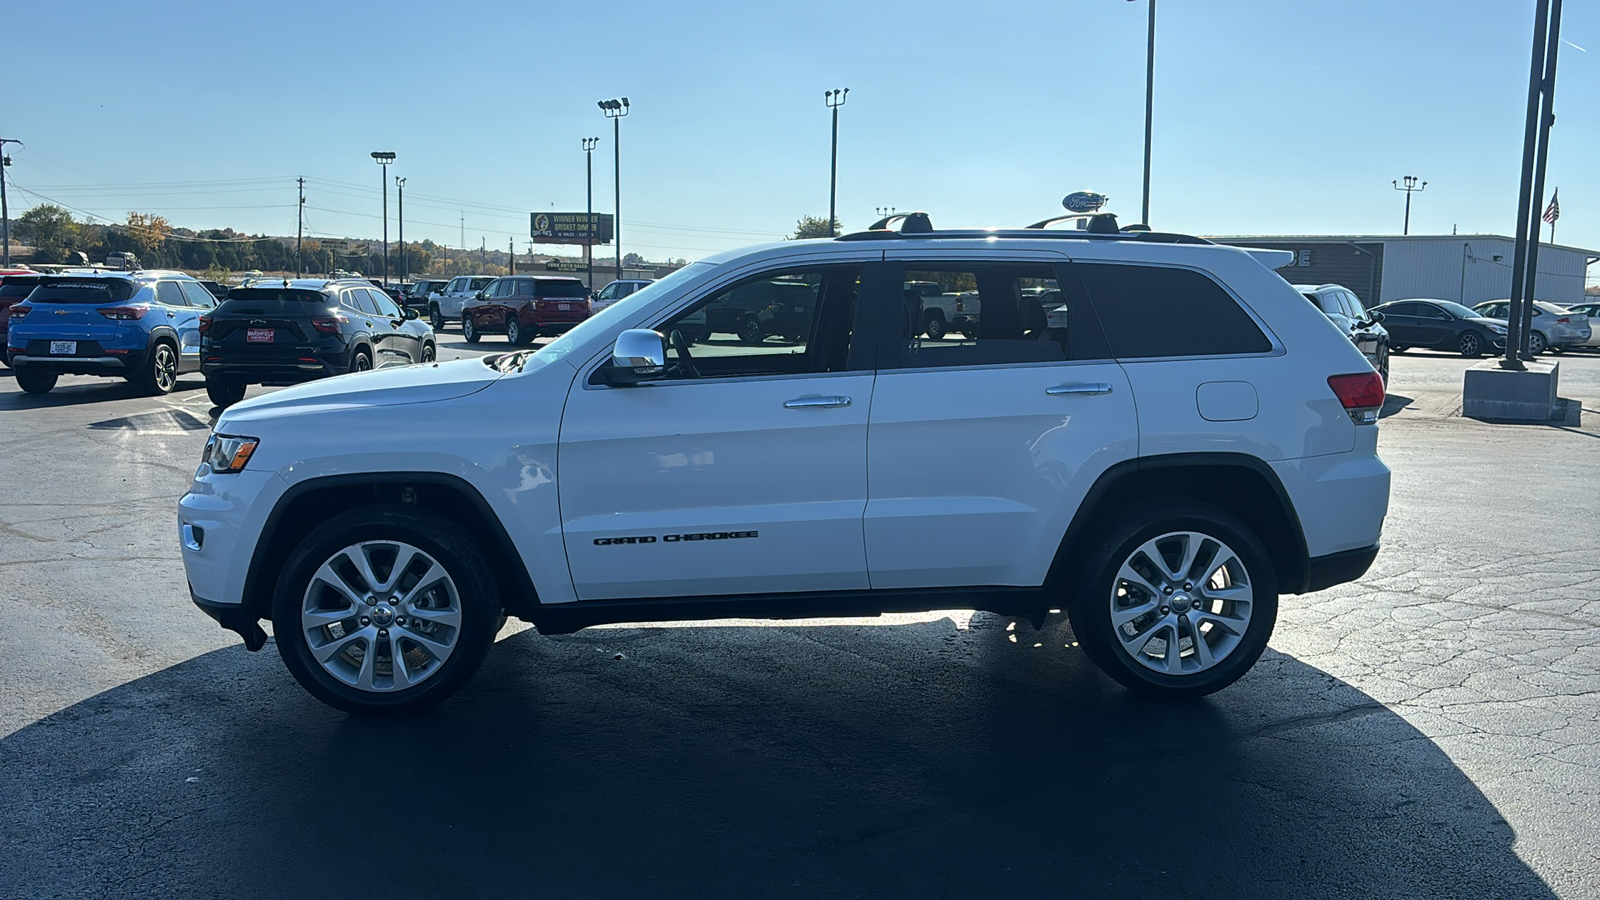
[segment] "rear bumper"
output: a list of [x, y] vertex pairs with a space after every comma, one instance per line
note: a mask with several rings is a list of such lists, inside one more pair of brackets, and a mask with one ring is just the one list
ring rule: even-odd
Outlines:
[[1356, 580], [1368, 570], [1379, 551], [1380, 546], [1375, 544], [1369, 547], [1335, 553], [1323, 556], [1309, 558], [1307, 562], [1307, 580], [1302, 593], [1319, 591], [1335, 585]]
[[344, 359], [334, 360], [319, 355], [316, 362], [288, 362], [280, 360], [257, 362], [228, 360], [216, 362], [201, 362], [200, 371], [209, 379], [226, 380], [244, 384], [289, 385], [347, 373], [351, 369]]
[[44, 357], [19, 354], [9, 357], [12, 368], [46, 371], [61, 374], [120, 375], [137, 370], [144, 353], [93, 357]]

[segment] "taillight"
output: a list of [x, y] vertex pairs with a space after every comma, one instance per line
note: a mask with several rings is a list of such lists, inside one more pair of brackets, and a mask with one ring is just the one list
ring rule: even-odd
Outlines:
[[208, 315], [201, 315], [198, 320], [198, 333], [203, 334], [209, 333], [212, 323], [212, 317]]
[[1327, 382], [1353, 421], [1360, 425], [1374, 423], [1385, 399], [1385, 388], [1381, 377], [1375, 370], [1364, 373], [1329, 376]]
[[1570, 317], [1561, 317], [1556, 320], [1557, 323], [1564, 324], [1568, 324], [1570, 321]]
[[23, 319], [34, 308], [23, 304], [17, 304], [10, 307], [10, 315], [12, 319]]
[[106, 318], [116, 320], [138, 320], [148, 311], [148, 307], [142, 306], [129, 306], [125, 307], [112, 307], [100, 308], [96, 311]]
[[340, 334], [340, 324], [348, 319], [342, 316], [328, 316], [326, 317], [312, 317], [311, 324], [316, 331], [327, 334]]

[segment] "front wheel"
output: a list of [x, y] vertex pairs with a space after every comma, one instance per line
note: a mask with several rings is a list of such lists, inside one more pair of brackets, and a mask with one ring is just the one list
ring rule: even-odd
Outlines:
[[33, 394], [47, 394], [55, 387], [58, 380], [58, 373], [28, 368], [17, 368], [15, 372], [15, 377], [19, 387], [25, 392]]
[[443, 331], [445, 327], [446, 321], [437, 303], [430, 304], [429, 313], [430, 321], [432, 326], [435, 331]]
[[207, 394], [210, 399], [217, 407], [226, 408], [243, 400], [246, 394], [247, 388], [246, 384], [237, 381], [214, 378], [208, 378], [206, 385]]
[[420, 362], [425, 363], [430, 363], [436, 361], [436, 349], [434, 343], [428, 343], [423, 345]]
[[462, 328], [465, 339], [468, 343], [474, 344], [479, 342], [482, 336], [477, 330], [470, 315], [463, 314], [462, 321]]
[[1169, 498], [1132, 505], [1109, 522], [1086, 556], [1087, 568], [1071, 593], [1068, 609], [1075, 635], [1088, 655], [1105, 673], [1131, 690], [1171, 696], [1196, 696], [1212, 693], [1234, 682], [1252, 667], [1267, 645], [1275, 624], [1278, 591], [1274, 568], [1261, 543], [1248, 526], [1224, 510], [1195, 501]]
[[760, 322], [755, 316], [749, 316], [740, 321], [737, 332], [738, 339], [744, 344], [753, 345], [763, 343], [765, 336]]
[[1467, 358], [1476, 358], [1482, 355], [1482, 340], [1476, 333], [1468, 331], [1461, 334], [1458, 343], [1458, 349], [1461, 356]]
[[363, 507], [337, 515], [308, 534], [290, 555], [274, 594], [272, 620], [280, 654], [295, 680], [322, 702], [346, 712], [366, 714], [404, 714], [430, 707], [455, 693], [479, 667], [497, 631], [503, 612], [487, 573], [488, 565], [466, 532], [446, 518], [424, 515], [412, 507], [388, 505]]

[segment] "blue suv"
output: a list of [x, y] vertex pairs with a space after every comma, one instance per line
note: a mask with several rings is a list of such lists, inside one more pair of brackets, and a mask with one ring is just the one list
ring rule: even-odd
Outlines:
[[174, 389], [179, 373], [199, 371], [199, 317], [216, 306], [215, 296], [196, 280], [179, 272], [142, 271], [131, 273], [66, 274], [42, 277], [26, 299], [12, 307], [6, 353], [20, 388], [29, 393], [44, 394], [53, 389], [60, 374], [116, 375], [127, 379], [149, 394], [166, 394]]

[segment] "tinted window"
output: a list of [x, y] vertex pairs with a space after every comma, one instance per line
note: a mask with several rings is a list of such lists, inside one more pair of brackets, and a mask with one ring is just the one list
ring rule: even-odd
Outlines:
[[1352, 317], [1358, 319], [1363, 319], [1367, 318], [1368, 313], [1359, 299], [1352, 292], [1344, 292], [1343, 297], [1346, 304], [1349, 308], [1349, 312]]
[[1267, 352], [1272, 344], [1241, 306], [1212, 279], [1196, 271], [1152, 266], [1097, 264], [1077, 264], [1072, 267], [1086, 286], [1115, 358], [1173, 357]]
[[39, 278], [35, 276], [8, 276], [0, 280], [0, 299], [8, 299], [19, 300], [27, 296], [39, 282]]
[[1415, 317], [1426, 314], [1422, 304], [1412, 303], [1395, 303], [1384, 308], [1385, 312], [1390, 315]]
[[[804, 270], [766, 273], [718, 291], [656, 329], [668, 338], [668, 378], [703, 378], [841, 371], [846, 368], [861, 270], [859, 264]], [[688, 359], [684, 360], [679, 343], [693, 344]]]
[[392, 319], [397, 319], [403, 317], [398, 307], [391, 298], [379, 291], [369, 291], [370, 298], [379, 313]]
[[376, 310], [373, 306], [364, 289], [352, 289], [345, 292], [342, 299], [343, 305], [353, 310], [371, 314], [375, 314]]
[[[583, 298], [587, 296], [587, 290], [581, 282], [576, 280], [534, 280], [532, 291], [525, 290], [520, 293], [533, 293], [540, 297]], [[619, 291], [618, 297], [625, 296], [632, 291], [624, 292]]]
[[74, 304], [95, 304], [126, 301], [135, 294], [138, 289], [134, 282], [124, 279], [75, 279], [70, 277], [42, 278], [37, 288], [29, 296], [34, 303]]
[[329, 305], [330, 299], [319, 291], [299, 289], [237, 288], [231, 291], [228, 296], [218, 308], [220, 312], [229, 312], [238, 311], [246, 307], [257, 307], [267, 304], [313, 304], [323, 306]]
[[178, 284], [188, 301], [189, 305], [204, 309], [209, 309], [215, 305], [215, 297], [203, 286], [195, 282], [180, 282]]
[[1072, 359], [1073, 312], [1081, 314], [1086, 307], [1062, 290], [1055, 267], [1049, 263], [957, 264], [908, 263], [901, 284], [901, 367], [916, 368], [1055, 362]]
[[181, 307], [189, 305], [176, 282], [162, 281], [156, 284], [156, 301], [164, 305]]
[[469, 284], [469, 289], [474, 291], [481, 290], [489, 285], [493, 279], [488, 277], [471, 278]]

